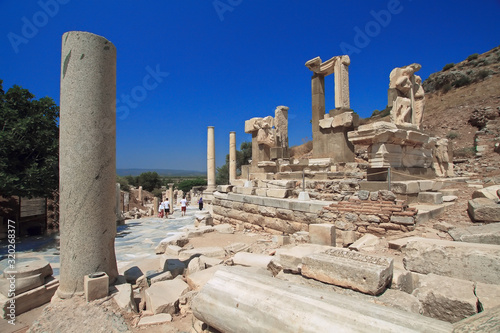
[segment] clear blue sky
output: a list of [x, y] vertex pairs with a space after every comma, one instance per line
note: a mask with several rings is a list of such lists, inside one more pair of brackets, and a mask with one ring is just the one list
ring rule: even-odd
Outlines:
[[[346, 1], [294, 0], [173, 0], [151, 1], [125, 0], [118, 1], [92, 0], [0, 0], [0, 79], [4, 79], [4, 90], [16, 84], [28, 89], [38, 98], [50, 96], [59, 104], [61, 50], [61, 35], [70, 30], [88, 31], [103, 36], [117, 47], [117, 107], [123, 107], [117, 115], [117, 168], [157, 168], [206, 170], [206, 148], [207, 126], [215, 126], [216, 164], [222, 166], [229, 149], [229, 131], [236, 131], [237, 147], [244, 141], [251, 141], [251, 135], [244, 133], [244, 120], [273, 114], [277, 105], [289, 106], [289, 129], [290, 145], [297, 145], [311, 138], [311, 109], [310, 72], [304, 65], [307, 60], [320, 56], [323, 60], [350, 52], [350, 85], [351, 107], [363, 117], [371, 115], [372, 111], [386, 107], [390, 70], [416, 62], [422, 65], [419, 75], [424, 79], [450, 62], [459, 62], [471, 54], [484, 52], [500, 45], [500, 0], [465, 1], [435, 0]], [[149, 68], [166, 73], [156, 87], [128, 105], [121, 96], [139, 92]], [[333, 74], [327, 78], [327, 109], [334, 108]], [[368, 34], [362, 39], [359, 32]]]

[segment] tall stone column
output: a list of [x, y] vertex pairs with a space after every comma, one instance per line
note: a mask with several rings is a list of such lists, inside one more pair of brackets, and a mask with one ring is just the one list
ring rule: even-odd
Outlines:
[[115, 117], [116, 99], [116, 47], [103, 37], [85, 32], [72, 31], [64, 34], [62, 40], [60, 115], [59, 175], [60, 179], [60, 283], [57, 296], [65, 299], [84, 292], [84, 276], [96, 272], [103, 271], [107, 273], [112, 283], [118, 275], [114, 246], [116, 231], [115, 201], [116, 149], [116, 121]]
[[232, 184], [233, 182], [236, 178], [236, 134], [233, 130], [233, 132], [230, 132], [229, 149], [229, 184]]
[[170, 205], [170, 213], [172, 213], [174, 212], [174, 208], [173, 191], [173, 187], [174, 183], [170, 183], [168, 184], [169, 188], [169, 192], [168, 196]]
[[208, 126], [207, 147], [207, 191], [213, 192], [216, 187], [216, 174], [215, 151], [214, 126]]
[[324, 76], [320, 74], [314, 74], [311, 81], [312, 87], [312, 125], [313, 147], [313, 153], [314, 151], [314, 144], [320, 142], [321, 136], [319, 124], [319, 121], [324, 118], [325, 114], [325, 93]]
[[350, 109], [349, 81], [348, 67], [350, 64], [350, 60], [349, 56], [341, 56], [335, 63], [335, 70], [334, 74], [335, 84], [335, 107], [338, 109]]

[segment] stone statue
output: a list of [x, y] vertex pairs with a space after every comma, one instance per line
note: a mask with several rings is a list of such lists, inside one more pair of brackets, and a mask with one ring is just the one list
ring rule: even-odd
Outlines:
[[434, 168], [437, 176], [444, 177], [454, 177], [453, 164], [452, 159], [449, 152], [449, 144], [448, 140], [444, 138], [441, 138], [436, 141], [435, 145], [434, 154]]
[[422, 86], [422, 79], [414, 73], [421, 69], [421, 65], [415, 63], [404, 67], [393, 69], [390, 74], [390, 80], [388, 96], [388, 106], [392, 107], [391, 114], [391, 121], [396, 124], [411, 124], [416, 125], [417, 128], [420, 128], [423, 118], [425, 93]]
[[272, 116], [266, 116], [268, 117], [258, 119], [254, 124], [254, 128], [258, 130], [257, 135], [257, 143], [265, 145], [269, 147], [274, 147], [276, 143], [274, 131], [273, 126], [274, 121]]

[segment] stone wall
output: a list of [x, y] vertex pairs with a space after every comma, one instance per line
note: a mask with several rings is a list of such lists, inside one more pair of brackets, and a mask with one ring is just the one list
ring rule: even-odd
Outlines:
[[235, 225], [238, 230], [246, 229], [261, 230], [276, 234], [292, 234], [299, 231], [308, 231], [310, 224], [323, 222], [318, 219], [318, 214], [324, 207], [334, 203], [330, 201], [302, 201], [256, 196], [231, 193], [214, 193], [213, 208], [213, 216], [215, 224], [228, 223]]
[[360, 238], [365, 234], [369, 233], [379, 236], [391, 236], [414, 230], [416, 221], [417, 209], [407, 207], [405, 200], [396, 200], [396, 197], [390, 191], [367, 192], [369, 191], [359, 191], [358, 198], [352, 197], [348, 200], [333, 203], [323, 209], [318, 215], [318, 219], [323, 223], [329, 223], [334, 224], [336, 228], [337, 244], [342, 243], [346, 245]]

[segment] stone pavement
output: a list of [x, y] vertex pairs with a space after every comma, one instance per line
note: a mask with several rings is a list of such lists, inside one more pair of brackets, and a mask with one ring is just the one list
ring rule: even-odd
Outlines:
[[[166, 219], [154, 217], [148, 217], [125, 221], [125, 225], [117, 226], [117, 235], [115, 239], [115, 249], [118, 266], [118, 269], [131, 263], [132, 261], [143, 258], [156, 258], [155, 248], [161, 240], [165, 238], [170, 233], [174, 233], [179, 229], [186, 226], [193, 225], [195, 219], [194, 215], [199, 212], [198, 207], [192, 207], [188, 207], [186, 216], [182, 217], [180, 211], [176, 211]], [[53, 269], [53, 276], [58, 278], [60, 273], [59, 248], [59, 235], [55, 233], [51, 235], [29, 237], [16, 240], [16, 263], [19, 263], [36, 260], [45, 260], [49, 262]], [[21, 315], [15, 326], [8, 324], [6, 320], [0, 318], [0, 332], [15, 332], [30, 326], [32, 321], [41, 313], [43, 306]], [[7, 266], [7, 242], [3, 241], [0, 244], [0, 271], [3, 271]]]

